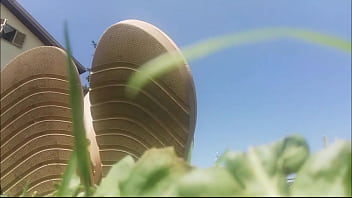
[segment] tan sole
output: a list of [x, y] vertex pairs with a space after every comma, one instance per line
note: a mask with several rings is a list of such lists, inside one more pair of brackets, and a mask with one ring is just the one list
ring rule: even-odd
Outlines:
[[54, 191], [54, 183], [58, 183], [65, 168], [71, 152], [73, 149], [73, 142], [71, 116], [69, 101], [69, 86], [67, 78], [66, 63], [66, 53], [61, 49], [54, 47], [39, 47], [28, 51], [18, 56], [9, 63], [1, 72], [1, 187], [4, 193], [11, 196], [18, 196], [23, 190], [25, 185], [28, 185], [29, 193], [38, 192], [38, 195], [45, 195]]
[[140, 94], [135, 99], [126, 98], [125, 91], [127, 81], [133, 72], [137, 71], [143, 63], [166, 52], [180, 51], [169, 37], [151, 24], [136, 20], [126, 20], [113, 25], [106, 30], [99, 41], [93, 59], [90, 83], [90, 96], [93, 124], [96, 134], [103, 166], [103, 175], [105, 175], [110, 166], [126, 155], [130, 155], [138, 159], [148, 148], [157, 147], [173, 146], [180, 157], [186, 157], [192, 140], [195, 126], [196, 106], [194, 84], [186, 62], [175, 70], [155, 79], [141, 90]]

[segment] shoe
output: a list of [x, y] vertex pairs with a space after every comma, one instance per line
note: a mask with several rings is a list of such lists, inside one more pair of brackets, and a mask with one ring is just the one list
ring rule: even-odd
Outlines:
[[[45, 46], [32, 49], [22, 53], [5, 66], [1, 72], [1, 167], [1, 188], [4, 194], [11, 196], [19, 196], [27, 185], [29, 195], [36, 191], [39, 196], [47, 195], [55, 190], [54, 184], [59, 182], [64, 171], [73, 149], [73, 141], [71, 115], [71, 110], [69, 100], [69, 86], [66, 68], [66, 52], [61, 49], [54, 47]], [[75, 86], [81, 87], [80, 83]], [[78, 78], [78, 72], [76, 74]]]
[[132, 99], [125, 95], [125, 91], [129, 77], [145, 62], [162, 54], [176, 51], [181, 54], [179, 49], [167, 35], [152, 25], [142, 21], [134, 20], [125, 20], [109, 27], [103, 34], [98, 43], [94, 54], [90, 79], [90, 89], [89, 93], [93, 127], [95, 131], [103, 168], [103, 175], [105, 175], [111, 166], [126, 155], [130, 155], [137, 159], [148, 149], [155, 147], [173, 146], [179, 156], [185, 158], [188, 154], [193, 139], [196, 117], [196, 99], [193, 81], [189, 68], [185, 62], [176, 69], [164, 75], [154, 79], [140, 91], [138, 96]]

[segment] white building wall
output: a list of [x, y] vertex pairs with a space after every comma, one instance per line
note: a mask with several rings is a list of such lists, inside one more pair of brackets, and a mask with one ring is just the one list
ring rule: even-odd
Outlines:
[[25, 34], [26, 36], [22, 47], [20, 48], [1, 38], [0, 40], [1, 50], [1, 69], [12, 59], [16, 56], [25, 51], [32, 48], [45, 45], [27, 28], [27, 27], [18, 20], [16, 16], [11, 13], [5, 6], [1, 5], [1, 18], [6, 18], [7, 20], [7, 24], [8, 24], [19, 31]]

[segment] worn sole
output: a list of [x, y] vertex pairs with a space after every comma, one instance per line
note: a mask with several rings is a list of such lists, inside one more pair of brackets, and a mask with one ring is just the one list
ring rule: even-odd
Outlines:
[[100, 38], [94, 55], [90, 80], [90, 97], [92, 117], [103, 166], [103, 175], [105, 175], [110, 166], [126, 155], [130, 155], [137, 159], [149, 148], [158, 147], [173, 146], [177, 154], [181, 157], [186, 157], [194, 134], [196, 111], [195, 91], [192, 77], [186, 61], [176, 69], [164, 75], [154, 79], [143, 88], [135, 99], [128, 98], [125, 94], [128, 79], [143, 63], [164, 53], [177, 51], [181, 53], [172, 40], [164, 33], [152, 25], [138, 20], [125, 20], [109, 27]]
[[71, 115], [69, 101], [69, 85], [67, 77], [66, 64], [66, 53], [61, 49], [54, 47], [39, 47], [27, 51], [13, 59], [1, 72], [1, 187], [4, 193], [11, 196], [19, 196], [27, 185], [30, 194], [37, 191], [38, 195], [45, 195], [54, 191], [55, 187], [54, 184], [59, 182], [62, 174], [67, 164], [70, 154], [73, 149], [73, 141]]

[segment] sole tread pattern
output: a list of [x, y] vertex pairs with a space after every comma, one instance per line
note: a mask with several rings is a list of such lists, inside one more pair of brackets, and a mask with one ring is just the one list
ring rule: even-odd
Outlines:
[[39, 47], [27, 51], [18, 56], [5, 66], [1, 72], [1, 129], [0, 133], [1, 137], [1, 175], [0, 179], [2, 191], [6, 194], [12, 196], [17, 196], [21, 194], [25, 185], [28, 185], [30, 192], [36, 191], [42, 195], [52, 192], [55, 188], [54, 184], [59, 181], [68, 161], [73, 148], [73, 142], [71, 116], [69, 101], [66, 65], [66, 53], [61, 49], [54, 47]]
[[[196, 112], [195, 92], [192, 78], [188, 67], [185, 63], [172, 72], [151, 80], [141, 91], [137, 97], [132, 99], [127, 97], [125, 93], [129, 77], [138, 70], [143, 63], [161, 54], [177, 50], [177, 46], [163, 33], [155, 27], [147, 23], [135, 20], [128, 20], [117, 23], [108, 28], [99, 40], [93, 59], [90, 81], [90, 94], [91, 109], [94, 129], [96, 133], [103, 167], [103, 176], [108, 171], [110, 166], [128, 154], [138, 159], [147, 148], [173, 146], [178, 155], [185, 158], [188, 152], [193, 137]], [[134, 141], [132, 137], [139, 141]]]

